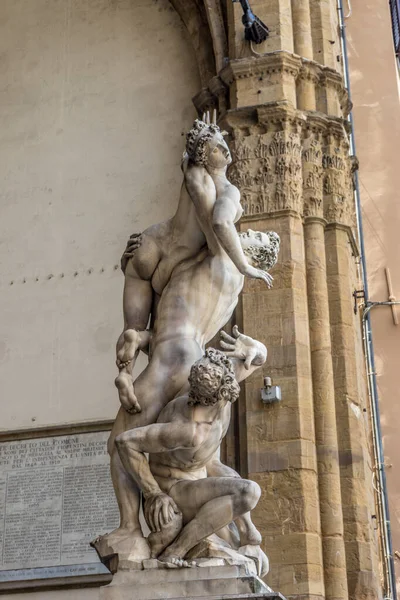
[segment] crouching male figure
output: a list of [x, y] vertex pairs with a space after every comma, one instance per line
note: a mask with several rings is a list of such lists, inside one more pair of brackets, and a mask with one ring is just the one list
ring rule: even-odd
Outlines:
[[[243, 479], [234, 471], [219, 462], [219, 447], [229, 425], [231, 413], [231, 405], [239, 396], [239, 382], [248, 376], [266, 361], [267, 350], [264, 345], [241, 333], [234, 327], [232, 337], [222, 332], [224, 340], [221, 344], [227, 350], [226, 354], [212, 348], [207, 350], [204, 357], [195, 362], [191, 369], [189, 380], [190, 388], [188, 393], [171, 401], [160, 413], [157, 423], [122, 433], [115, 441], [124, 467], [137, 483], [143, 492], [145, 517], [151, 532], [149, 539], [153, 555], [171, 567], [193, 565], [184, 559], [188, 552], [204, 539], [235, 521], [240, 537], [240, 545], [259, 545], [261, 536], [251, 521], [250, 512], [256, 505], [260, 496], [260, 489], [257, 483]], [[148, 462], [144, 453], [150, 453]]]

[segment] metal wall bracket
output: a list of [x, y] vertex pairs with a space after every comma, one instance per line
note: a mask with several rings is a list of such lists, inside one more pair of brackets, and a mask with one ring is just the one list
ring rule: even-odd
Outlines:
[[261, 399], [264, 404], [270, 404], [282, 401], [281, 400], [281, 390], [280, 386], [272, 385], [272, 379], [269, 377], [264, 377], [264, 386], [261, 390]]
[[[385, 270], [388, 292], [388, 298], [389, 302], [393, 302], [394, 303], [396, 302], [396, 298], [393, 293], [392, 283], [391, 278], [390, 271], [388, 267], [386, 267]], [[396, 304], [392, 304], [391, 307], [393, 321], [394, 325], [398, 325], [399, 323], [396, 306]]]
[[358, 300], [363, 299], [361, 300], [365, 300], [365, 291], [363, 290], [356, 290], [353, 292], [354, 304], [354, 314], [356, 315], [358, 311]]

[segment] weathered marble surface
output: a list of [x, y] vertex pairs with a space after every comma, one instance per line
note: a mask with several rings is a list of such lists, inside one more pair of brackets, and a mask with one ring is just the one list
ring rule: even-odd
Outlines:
[[[257, 504], [260, 494], [258, 485], [253, 482], [241, 479], [238, 474], [219, 461], [219, 445], [229, 426], [232, 402], [238, 399], [240, 389], [238, 382], [244, 379], [266, 361], [266, 347], [241, 333], [234, 327], [233, 337], [224, 334], [224, 345], [229, 349], [230, 359], [222, 352], [211, 348], [192, 367], [189, 378], [190, 387], [188, 392], [171, 401], [160, 413], [157, 423], [129, 431], [118, 436], [116, 440], [119, 456], [127, 472], [137, 483], [143, 493], [145, 518], [152, 532], [148, 538], [152, 555], [167, 563], [186, 567], [191, 563], [188, 553], [204, 539], [228, 526], [232, 521], [236, 521], [240, 546], [261, 544], [261, 536], [252, 523], [249, 512]], [[149, 452], [149, 462], [144, 454]]]
[[145, 568], [140, 571], [128, 571], [121, 570], [115, 575], [112, 583], [100, 589], [100, 600], [181, 600], [209, 598], [216, 600], [220, 598], [227, 600], [250, 598], [254, 600], [268, 598], [272, 600], [283, 599], [281, 595], [275, 593], [257, 577], [256, 573], [246, 566], [222, 566], [217, 559], [202, 562], [201, 566], [191, 569], [179, 569], [171, 570], [161, 569], [157, 561], [145, 561]]
[[[250, 512], [258, 502], [260, 491], [258, 485], [242, 478], [219, 460], [219, 446], [229, 426], [231, 405], [239, 396], [239, 383], [265, 362], [268, 352], [262, 343], [242, 334], [234, 326], [231, 336], [222, 331], [221, 351], [204, 347], [231, 318], [246, 276], [261, 279], [271, 288], [272, 278], [267, 271], [276, 263], [279, 247], [279, 236], [273, 232], [248, 231], [238, 235], [234, 224], [241, 217], [240, 192], [226, 179], [226, 168], [231, 161], [230, 152], [218, 127], [208, 122], [196, 121], [188, 136], [182, 167], [184, 179], [177, 212], [173, 218], [132, 237], [121, 262], [125, 275], [124, 304], [124, 330], [117, 344], [118, 389], [121, 405], [109, 443], [112, 477], [121, 512], [121, 525], [114, 532], [95, 541], [94, 545], [104, 560], [118, 559], [118, 583], [122, 569], [139, 570], [151, 557], [160, 559], [152, 567], [197, 570], [200, 561], [217, 560], [218, 564], [253, 571], [255, 577], [268, 573], [268, 559], [260, 548], [261, 536], [251, 521]], [[134, 382], [132, 370], [140, 350], [150, 353], [149, 365]], [[143, 512], [151, 533], [145, 540], [139, 523], [140, 491], [143, 496]], [[240, 590], [234, 577], [232, 593], [249, 593], [251, 588]], [[168, 597], [178, 597], [175, 589]]]

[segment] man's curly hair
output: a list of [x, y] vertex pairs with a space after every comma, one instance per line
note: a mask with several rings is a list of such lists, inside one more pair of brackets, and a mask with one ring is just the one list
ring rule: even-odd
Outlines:
[[215, 405], [218, 401], [227, 400], [234, 403], [238, 398], [240, 391], [239, 385], [235, 378], [233, 367], [231, 360], [222, 352], [213, 348], [210, 348], [205, 351], [204, 357], [195, 362], [191, 369], [189, 379], [190, 387], [189, 396], [190, 400], [189, 402], [192, 406], [197, 404], [208, 405]]
[[192, 162], [198, 165], [206, 166], [207, 162], [207, 152], [206, 145], [214, 136], [216, 134], [220, 132], [220, 128], [214, 124], [208, 124], [203, 121], [196, 119], [194, 122], [193, 126], [187, 134], [186, 139], [186, 151]]

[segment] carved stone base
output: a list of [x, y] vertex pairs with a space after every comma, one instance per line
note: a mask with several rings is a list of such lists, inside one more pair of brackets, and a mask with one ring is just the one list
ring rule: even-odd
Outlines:
[[257, 599], [284, 600], [283, 596], [274, 592], [257, 576], [255, 567], [248, 565], [225, 565], [223, 559], [201, 559], [199, 567], [170, 569], [162, 568], [162, 563], [156, 560], [143, 561], [144, 569], [140, 570], [120, 570], [115, 574], [112, 583], [100, 589], [100, 600], [200, 600], [205, 599], [212, 600]]

